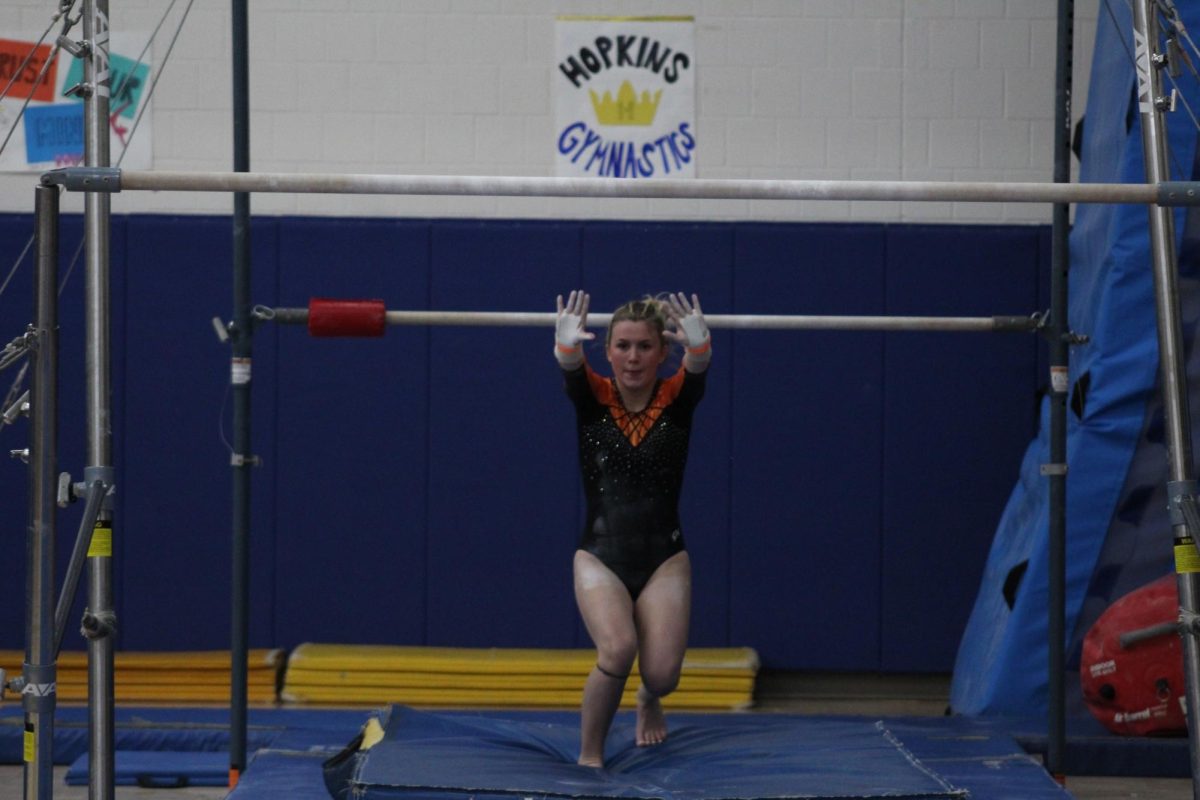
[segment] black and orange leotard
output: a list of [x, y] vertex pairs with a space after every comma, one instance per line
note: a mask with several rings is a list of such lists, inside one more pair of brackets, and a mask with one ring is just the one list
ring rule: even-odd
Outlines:
[[599, 376], [586, 364], [565, 374], [566, 391], [576, 407], [580, 465], [588, 510], [579, 548], [595, 555], [621, 579], [635, 601], [658, 565], [684, 548], [678, 509], [693, 413], [705, 389], [704, 373], [690, 373], [681, 368], [672, 378], [658, 380], [650, 403], [641, 412], [631, 413], [624, 409], [614, 380]]

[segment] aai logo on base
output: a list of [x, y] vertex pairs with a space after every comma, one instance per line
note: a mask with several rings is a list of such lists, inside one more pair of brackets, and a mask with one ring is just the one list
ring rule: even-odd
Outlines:
[[697, 146], [694, 99], [693, 17], [635, 17], [623, 18], [566, 16], [557, 19], [557, 65], [554, 77], [556, 104], [555, 163], [558, 176], [655, 179], [694, 177]]

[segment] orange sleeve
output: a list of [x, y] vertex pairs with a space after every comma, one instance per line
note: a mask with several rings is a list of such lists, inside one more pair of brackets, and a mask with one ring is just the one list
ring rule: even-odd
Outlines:
[[614, 394], [611, 381], [601, 376], [592, 369], [590, 365], [585, 364], [587, 379], [593, 395], [600, 404], [605, 405], [610, 405], [616, 402], [616, 398]]
[[653, 404], [660, 407], [664, 407], [672, 403], [678, 396], [682, 390], [685, 376], [684, 370], [681, 366], [680, 369], [672, 376], [661, 383], [656, 397], [653, 402]]

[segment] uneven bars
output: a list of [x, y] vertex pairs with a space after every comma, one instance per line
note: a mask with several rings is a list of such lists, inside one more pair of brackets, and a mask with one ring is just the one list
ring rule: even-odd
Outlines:
[[[711, 328], [741, 329], [931, 331], [999, 332], [1004, 331], [1036, 331], [1043, 321], [1037, 316], [955, 317], [763, 315], [737, 315], [705, 314], [705, 320]], [[497, 312], [388, 310], [386, 314], [386, 324], [398, 326], [484, 326], [507, 327], [553, 327], [556, 319], [555, 312]], [[307, 324], [310, 310], [302, 308], [270, 308], [260, 307], [255, 309], [255, 317], [264, 320], [272, 320], [284, 324]], [[606, 327], [611, 319], [611, 313], [588, 313], [588, 327]]]
[[503, 196], [601, 197], [750, 200], [824, 200], [1070, 203], [1114, 203], [1172, 205], [1200, 205], [1200, 182], [1166, 182], [1159, 184], [1090, 183], [779, 180], [698, 179], [641, 181], [627, 179], [493, 176], [441, 176], [417, 175], [147, 171], [74, 167], [48, 171], [41, 176], [42, 185], [60, 185], [71, 191], [118, 192], [127, 190], [162, 191]]

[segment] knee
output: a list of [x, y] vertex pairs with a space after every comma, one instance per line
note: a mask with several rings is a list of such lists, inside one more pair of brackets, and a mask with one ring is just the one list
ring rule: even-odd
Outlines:
[[619, 675], [627, 675], [631, 671], [634, 660], [637, 654], [637, 641], [635, 636], [624, 637], [618, 636], [597, 644], [598, 662], [601, 667], [608, 672]]
[[640, 668], [641, 683], [649, 693], [657, 697], [665, 696], [677, 688], [680, 677], [680, 667], [676, 666], [672, 668], [654, 667], [643, 664]]

